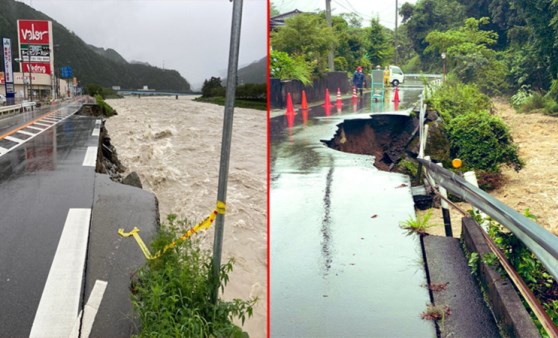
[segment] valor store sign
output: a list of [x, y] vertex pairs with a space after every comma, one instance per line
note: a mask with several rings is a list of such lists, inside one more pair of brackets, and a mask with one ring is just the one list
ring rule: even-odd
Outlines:
[[23, 62], [20, 64], [24, 71], [28, 71], [29, 66], [28, 63], [31, 62], [33, 73], [37, 68], [37, 73], [50, 74], [54, 64], [52, 49], [53, 45], [52, 32], [52, 25], [51, 21], [39, 20], [17, 20], [18, 31], [19, 55]]

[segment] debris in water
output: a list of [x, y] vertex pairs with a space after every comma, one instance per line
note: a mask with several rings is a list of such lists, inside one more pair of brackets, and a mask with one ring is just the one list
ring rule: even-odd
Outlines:
[[171, 131], [169, 130], [163, 130], [165, 131], [157, 132], [154, 136], [155, 139], [160, 139], [172, 136], [173, 135]]
[[379, 215], [375, 214], [371, 216], [371, 218], [375, 218]]
[[395, 188], [398, 188], [407, 187], [408, 185], [403, 183], [403, 184], [400, 185]]

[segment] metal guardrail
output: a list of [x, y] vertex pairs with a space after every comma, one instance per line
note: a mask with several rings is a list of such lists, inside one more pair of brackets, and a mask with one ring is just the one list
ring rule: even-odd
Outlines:
[[438, 184], [457, 196], [479, 209], [507, 228], [525, 244], [541, 262], [553, 277], [558, 280], [558, 237], [548, 231], [530, 219], [509, 207], [487, 193], [464, 180], [462, 177], [429, 161], [419, 158], [416, 159], [427, 169], [429, 174]]
[[440, 74], [424, 74], [416, 73], [412, 73], [410, 74], [405, 74], [405, 77], [420, 78], [422, 77], [427, 78], [442, 78], [442, 75]]
[[0, 108], [0, 116], [6, 114], [8, 114], [14, 112], [20, 112], [26, 110], [29, 108], [33, 109], [37, 103], [33, 102], [25, 102], [20, 104], [3, 107]]

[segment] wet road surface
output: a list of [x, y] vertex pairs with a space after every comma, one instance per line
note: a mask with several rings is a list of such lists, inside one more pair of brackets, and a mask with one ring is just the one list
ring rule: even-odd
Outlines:
[[[81, 298], [81, 276], [77, 272], [75, 285], [60, 284], [60, 274], [75, 274], [68, 268], [84, 264], [75, 259], [84, 258], [84, 249], [76, 248], [79, 252], [70, 254], [71, 259], [54, 260], [55, 254], [87, 243], [87, 235], [89, 224], [88, 211], [92, 208], [95, 167], [85, 160], [88, 147], [97, 147], [99, 136], [91, 136], [96, 124], [96, 118], [73, 115], [77, 108], [71, 104], [20, 130], [28, 132], [11, 134], [16, 144], [4, 142], [0, 156], [0, 305], [0, 336], [28, 336], [32, 333], [46, 335], [64, 331], [69, 326], [73, 326]], [[37, 118], [41, 114], [27, 114], [27, 120], [21, 120], [22, 116], [13, 119], [0, 121], [0, 130], [8, 131], [20, 127]], [[69, 243], [62, 243], [61, 237], [69, 239]], [[59, 328], [44, 327], [55, 323]], [[57, 298], [61, 289], [65, 296]], [[67, 318], [73, 317], [73, 321], [60, 319]], [[26, 136], [25, 142], [19, 142]], [[56, 267], [62, 271], [55, 272]]]
[[368, 118], [377, 112], [405, 110], [418, 100], [419, 88], [400, 88], [399, 94], [401, 101], [396, 107], [391, 100], [394, 92], [389, 91], [385, 101], [374, 103], [367, 94], [354, 106], [349, 98], [339, 110], [334, 104], [329, 111], [321, 106], [312, 108], [308, 113], [298, 111], [293, 119], [283, 115], [270, 119], [271, 142], [270, 163], [271, 168], [270, 217], [270, 313], [272, 337], [435, 337], [435, 328], [431, 322], [422, 320], [419, 316], [430, 302], [427, 290], [423, 286], [426, 282], [419, 240], [412, 236], [408, 238], [399, 227], [400, 222], [406, 220], [414, 214], [409, 178], [404, 175], [382, 172], [373, 167], [371, 156], [343, 153], [327, 148], [320, 140], [330, 139], [344, 119]]

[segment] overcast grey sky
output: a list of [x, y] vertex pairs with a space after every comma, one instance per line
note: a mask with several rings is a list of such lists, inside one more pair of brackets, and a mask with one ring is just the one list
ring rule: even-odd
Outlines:
[[[114, 49], [129, 61], [134, 60], [147, 62], [155, 66], [171, 69], [175, 69], [196, 88], [207, 78], [226, 74], [228, 59], [233, 3], [228, 0], [19, 0], [48, 15], [75, 33], [87, 43], [100, 47]], [[243, 10], [239, 66], [246, 65], [267, 55], [267, 0], [243, 0]]]
[[[332, 14], [337, 15], [344, 13], [358, 13], [363, 19], [363, 26], [369, 26], [371, 18], [379, 17], [381, 25], [394, 30], [395, 24], [395, 10], [396, 0], [331, 0]], [[314, 11], [325, 10], [325, 0], [270, 0], [281, 13], [287, 12], [296, 9], [303, 11], [316, 12]], [[398, 0], [398, 5], [400, 8], [402, 4], [408, 2], [414, 4], [417, 0]], [[399, 18], [398, 24], [401, 25], [401, 18]]]

